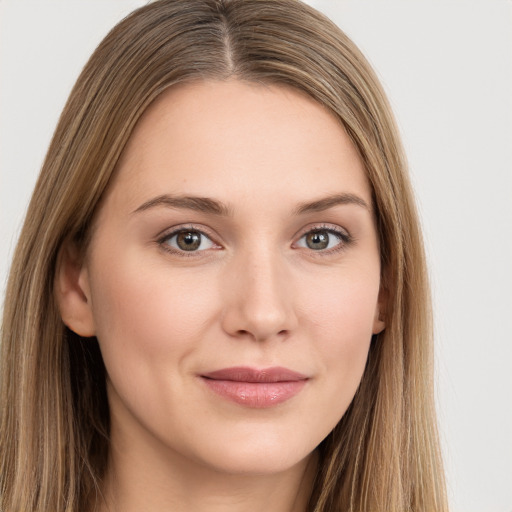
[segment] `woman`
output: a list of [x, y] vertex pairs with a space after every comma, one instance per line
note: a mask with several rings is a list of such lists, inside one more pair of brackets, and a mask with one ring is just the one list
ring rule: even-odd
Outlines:
[[113, 29], [94, 53], [73, 90], [58, 125], [32, 199], [13, 263], [5, 303], [2, 345], [1, 509], [8, 511], [199, 510], [432, 511], [446, 509], [433, 406], [429, 297], [420, 231], [397, 132], [385, 96], [364, 57], [340, 30], [314, 10], [294, 0], [219, 1], [215, 0], [163, 1], [139, 9]]

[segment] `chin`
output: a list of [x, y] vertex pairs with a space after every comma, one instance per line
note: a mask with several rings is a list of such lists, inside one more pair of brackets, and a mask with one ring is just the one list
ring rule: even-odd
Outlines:
[[220, 442], [201, 454], [197, 454], [208, 466], [213, 467], [219, 472], [230, 474], [247, 475], [267, 475], [285, 472], [303, 462], [315, 451], [316, 446], [312, 446], [308, 443], [286, 437], [274, 437], [270, 435], [263, 438], [256, 435], [241, 442], [234, 440]]

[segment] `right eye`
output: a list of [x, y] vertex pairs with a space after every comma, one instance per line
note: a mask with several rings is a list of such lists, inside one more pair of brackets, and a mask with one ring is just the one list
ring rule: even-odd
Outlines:
[[198, 252], [214, 248], [216, 246], [212, 240], [207, 235], [200, 231], [191, 229], [179, 229], [165, 236], [160, 242], [165, 249], [174, 252]]

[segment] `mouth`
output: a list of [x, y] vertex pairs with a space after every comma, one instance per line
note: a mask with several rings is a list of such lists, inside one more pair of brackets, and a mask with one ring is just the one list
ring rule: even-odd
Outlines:
[[259, 370], [247, 367], [231, 367], [199, 375], [209, 389], [224, 398], [241, 405], [253, 408], [266, 408], [278, 405], [292, 398], [301, 391], [309, 379], [306, 375], [281, 367], [274, 367]]

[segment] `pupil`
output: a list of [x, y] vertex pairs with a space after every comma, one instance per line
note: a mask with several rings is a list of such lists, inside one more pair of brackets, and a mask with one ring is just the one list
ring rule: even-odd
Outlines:
[[313, 232], [308, 235], [306, 239], [307, 246], [312, 249], [319, 250], [324, 249], [328, 246], [329, 240], [329, 235], [325, 232]]
[[177, 237], [177, 243], [180, 249], [187, 251], [192, 251], [197, 249], [200, 245], [200, 235], [195, 232], [180, 232]]

